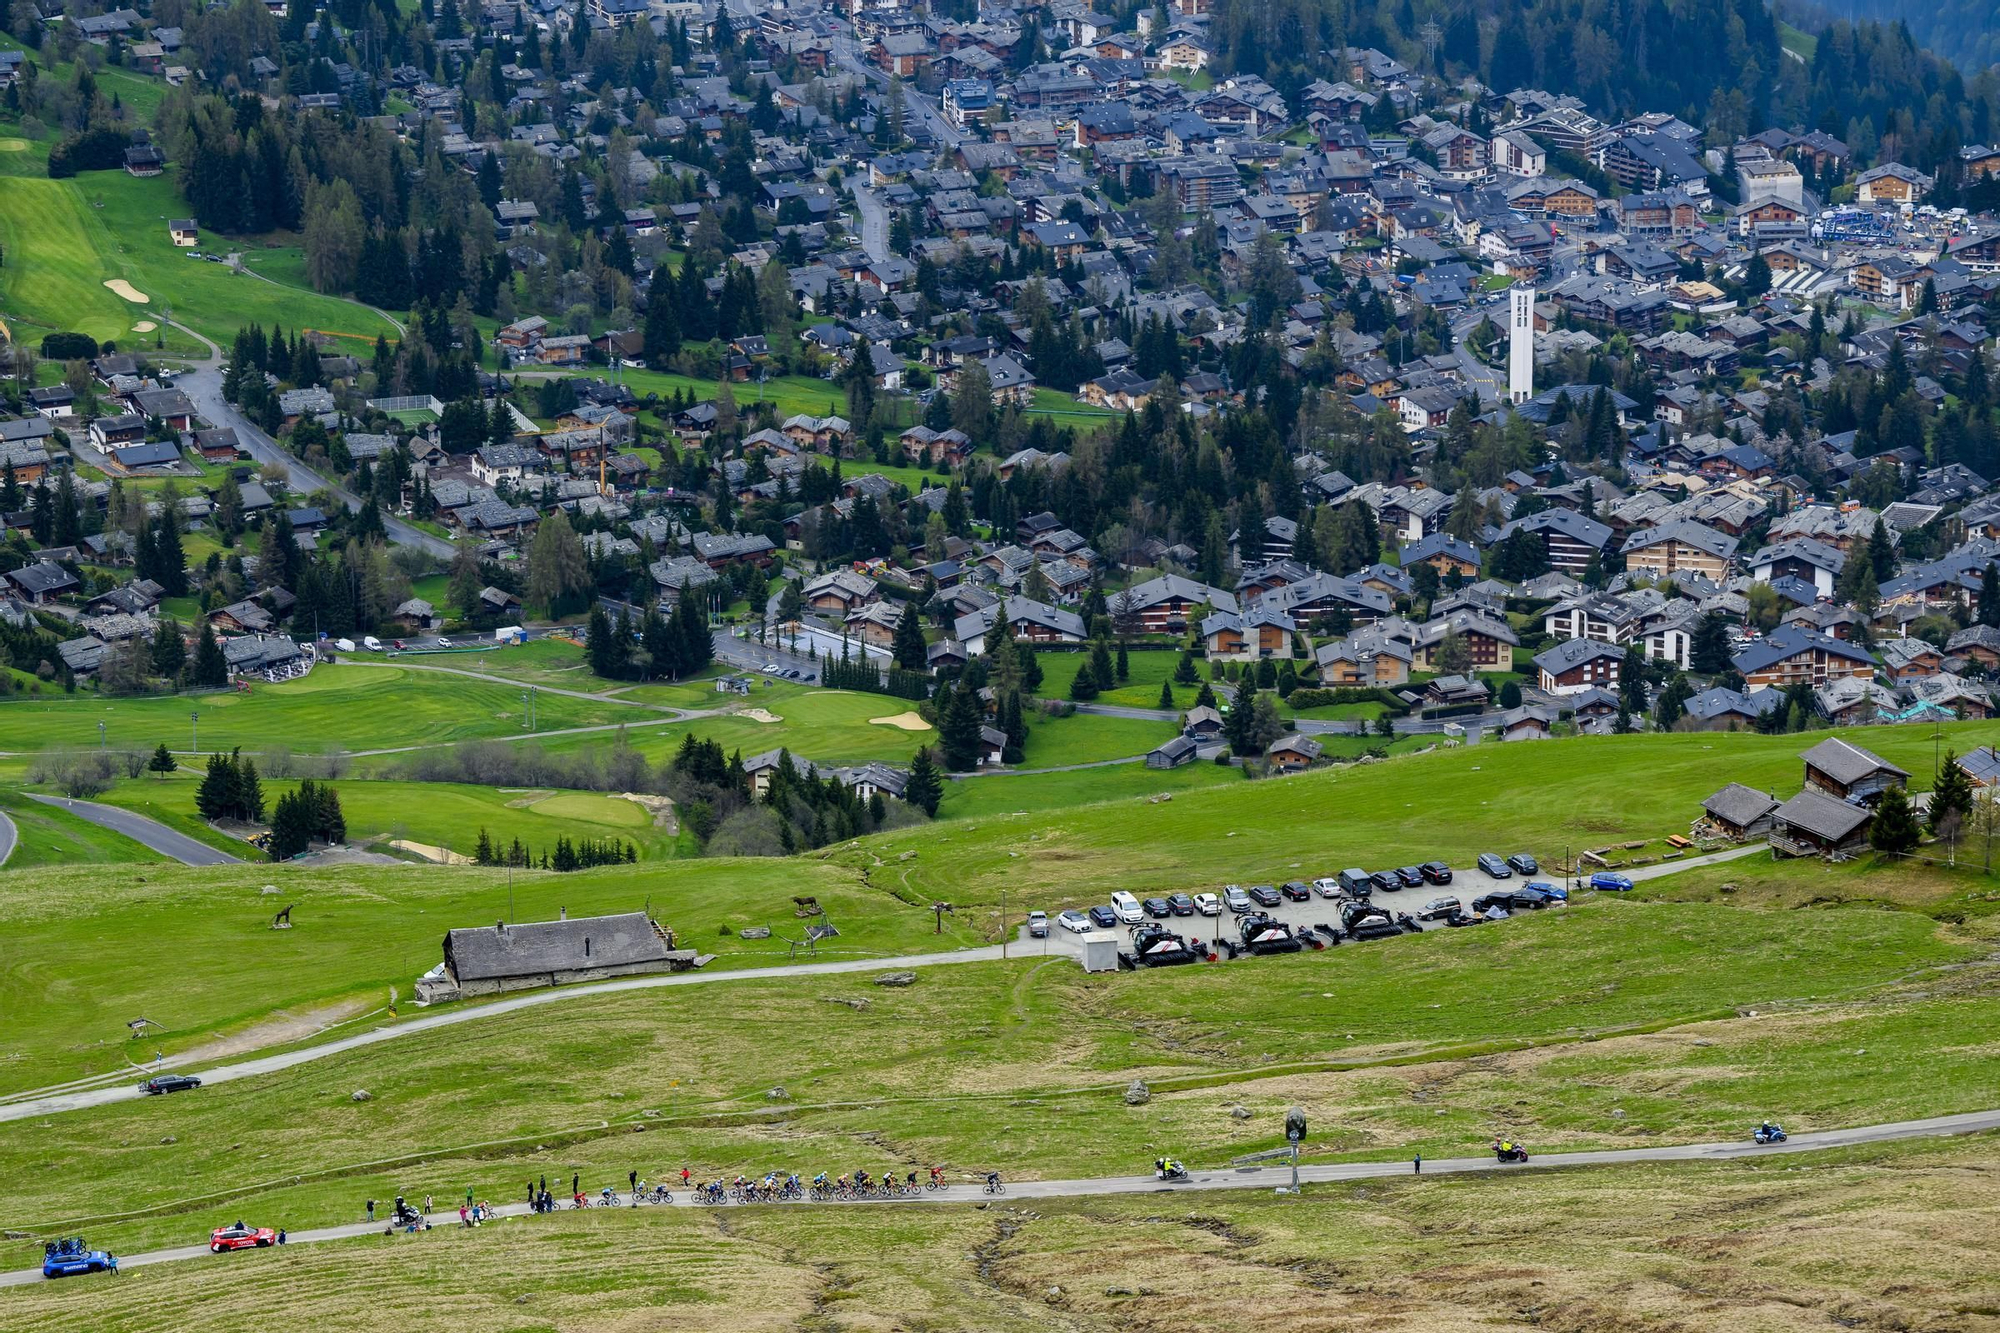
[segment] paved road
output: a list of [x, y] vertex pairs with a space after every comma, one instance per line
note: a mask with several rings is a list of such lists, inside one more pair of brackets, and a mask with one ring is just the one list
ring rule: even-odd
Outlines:
[[240, 863], [241, 859], [228, 854], [170, 828], [148, 817], [105, 804], [26, 792], [33, 800], [65, 810], [89, 822], [116, 832], [170, 858], [190, 866], [209, 866]]
[[15, 825], [7, 815], [0, 813], [0, 866], [3, 866], [12, 854], [18, 841]]
[[[1797, 1154], [1905, 1140], [1954, 1136], [2000, 1129], [2000, 1109], [1794, 1135], [1783, 1145], [1759, 1146], [1745, 1139], [1647, 1148], [1547, 1154], [1523, 1164], [1502, 1165], [1490, 1156], [1425, 1160], [1424, 1176], [1655, 1163], [1724, 1162]], [[1016, 1182], [1005, 1186], [1005, 1200], [1093, 1197], [1146, 1193], [1159, 1195], [1273, 1189], [1289, 1184], [1290, 1168], [1283, 1163], [1260, 1167], [1195, 1169], [1188, 1181], [1167, 1186], [1150, 1175]], [[1304, 1165], [1298, 1170], [1301, 1183], [1308, 1186], [1410, 1176], [1409, 1161]], [[990, 1201], [980, 1185], [962, 1184], [897, 1200], [882, 1200], [856, 1205], [772, 1205], [796, 1207], [899, 1207], [923, 1203], [968, 1205]], [[288, 1243], [315, 1243], [383, 1233], [384, 1222], [353, 1224], [288, 1233]], [[121, 1268], [206, 1258], [206, 1245], [192, 1245], [120, 1257]], [[44, 1281], [37, 1268], [0, 1273], [0, 1286], [20, 1286]], [[529, 1215], [524, 1202], [498, 1205], [496, 1216], [512, 1219]], [[697, 1207], [685, 1192], [676, 1193], [671, 1207]], [[241, 1255], [218, 1261], [239, 1265], [257, 1260]], [[447, 1213], [435, 1214], [440, 1229], [451, 1230]], [[563, 1225], [560, 1212], [544, 1221], [550, 1228]]]
[[[1499, 710], [1447, 718], [1397, 717], [1393, 722], [1396, 735], [1442, 735], [1448, 725], [1456, 725], [1468, 732], [1478, 731], [1495, 724], [1502, 714]], [[1181, 716], [1181, 711], [1108, 704], [1080, 703], [1075, 705], [1077, 712], [1132, 720], [1173, 721]], [[1298, 719], [1293, 724], [1298, 732], [1309, 735], [1358, 735], [1371, 733], [1374, 729], [1364, 720], [1330, 720]]]
[[[285, 469], [293, 492], [302, 495], [322, 490], [332, 493], [352, 512], [361, 509], [361, 498], [307, 467], [224, 399], [222, 388], [223, 356], [218, 344], [177, 323], [173, 326], [201, 340], [212, 350], [208, 362], [176, 376], [175, 386], [185, 392], [201, 416], [215, 426], [233, 428], [241, 444], [259, 464], [275, 464]], [[452, 544], [422, 531], [386, 513], [382, 518], [388, 538], [395, 543], [418, 547], [447, 560], [455, 553]]]
[[872, 261], [885, 261], [893, 256], [888, 243], [889, 227], [888, 210], [868, 186], [857, 183], [851, 187], [861, 219], [862, 247]]

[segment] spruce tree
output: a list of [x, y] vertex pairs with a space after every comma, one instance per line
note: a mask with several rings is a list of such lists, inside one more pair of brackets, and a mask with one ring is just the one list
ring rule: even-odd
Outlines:
[[1893, 854], [1907, 854], [1917, 846], [1920, 835], [1919, 826], [1902, 787], [1891, 786], [1883, 792], [1870, 827], [1869, 838], [1871, 846], [1877, 851]]
[[946, 769], [955, 772], [970, 771], [978, 766], [981, 748], [981, 711], [975, 695], [962, 682], [950, 692], [940, 718], [940, 741]]
[[165, 774], [175, 772], [178, 765], [165, 743], [161, 742], [156, 749], [147, 765], [148, 770], [156, 773]]
[[892, 654], [896, 666], [909, 671], [923, 671], [927, 665], [927, 652], [919, 616], [914, 604], [906, 604], [894, 631]]
[[1948, 749], [1937, 771], [1926, 815], [1926, 826], [1933, 835], [1952, 837], [1972, 809], [1974, 794], [1970, 779], [1957, 762], [1955, 751]]
[[196, 652], [193, 669], [193, 683], [200, 687], [219, 688], [227, 685], [228, 679], [227, 661], [211, 625], [205, 622]]
[[942, 778], [928, 748], [922, 748], [913, 757], [910, 775], [905, 787], [905, 801], [923, 811], [926, 815], [935, 816], [942, 796]]
[[1163, 679], [1158, 705], [1160, 709], [1170, 711], [1176, 707], [1171, 682]]

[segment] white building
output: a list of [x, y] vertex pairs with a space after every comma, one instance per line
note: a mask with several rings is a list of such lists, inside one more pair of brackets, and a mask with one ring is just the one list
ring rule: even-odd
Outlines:
[[1534, 396], [1534, 338], [1533, 315], [1536, 292], [1533, 286], [1515, 285], [1509, 289], [1509, 399], [1514, 404], [1524, 403]]

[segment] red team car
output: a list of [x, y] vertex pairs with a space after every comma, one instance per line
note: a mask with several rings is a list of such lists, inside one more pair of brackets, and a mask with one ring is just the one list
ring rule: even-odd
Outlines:
[[239, 1221], [231, 1225], [216, 1229], [211, 1233], [210, 1250], [215, 1253], [248, 1248], [268, 1247], [276, 1243], [276, 1231], [270, 1228], [250, 1227]]

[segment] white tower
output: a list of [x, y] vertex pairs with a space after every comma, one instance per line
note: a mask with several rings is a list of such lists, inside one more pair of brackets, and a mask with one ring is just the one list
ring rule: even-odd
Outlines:
[[1533, 286], [1515, 285], [1509, 289], [1509, 400], [1516, 405], [1533, 398], [1534, 360], [1534, 337], [1533, 314], [1536, 292]]

